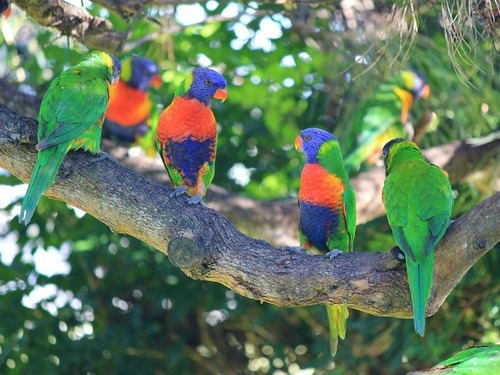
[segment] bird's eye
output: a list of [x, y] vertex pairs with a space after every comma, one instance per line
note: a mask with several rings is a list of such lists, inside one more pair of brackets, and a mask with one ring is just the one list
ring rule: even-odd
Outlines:
[[302, 138], [307, 142], [309, 142], [311, 140], [311, 136], [307, 135], [306, 135]]
[[205, 84], [210, 85], [212, 85], [212, 81], [211, 80], [207, 78], [206, 80], [205, 78]]

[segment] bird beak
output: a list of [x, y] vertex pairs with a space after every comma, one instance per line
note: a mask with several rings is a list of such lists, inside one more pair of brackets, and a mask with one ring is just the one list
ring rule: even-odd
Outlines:
[[429, 85], [425, 84], [422, 88], [421, 97], [424, 99], [428, 99], [430, 95], [431, 90]]
[[295, 141], [294, 145], [297, 150], [302, 151], [302, 140], [301, 136], [297, 136], [295, 140]]
[[8, 19], [11, 13], [11, 8], [10, 3], [7, 9], [3, 14], [3, 15], [7, 21], [7, 19]]
[[151, 86], [157, 88], [161, 86], [162, 82], [161, 77], [158, 75], [154, 75], [151, 79]]
[[213, 98], [216, 99], [220, 99], [223, 103], [226, 99], [227, 97], [227, 90], [222, 88], [220, 88], [214, 93]]

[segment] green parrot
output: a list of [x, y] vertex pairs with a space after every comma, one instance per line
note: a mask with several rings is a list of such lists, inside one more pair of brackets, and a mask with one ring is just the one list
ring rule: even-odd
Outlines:
[[100, 144], [102, 125], [109, 100], [109, 93], [110, 85], [117, 82], [121, 71], [120, 61], [114, 56], [98, 50], [85, 56], [81, 62], [61, 73], [51, 84], [42, 101], [38, 118], [37, 149], [38, 153], [36, 162], [26, 195], [23, 201], [18, 221], [27, 225], [31, 220], [41, 195], [47, 190], [54, 180], [65, 155], [70, 150], [75, 150], [81, 148], [94, 154], [100, 152]]
[[453, 202], [453, 195], [449, 180], [444, 172], [435, 165], [428, 163], [415, 143], [399, 138], [390, 141], [383, 147], [384, 162], [386, 170], [386, 177], [383, 189], [383, 199], [389, 224], [396, 242], [405, 255], [409, 286], [413, 308], [415, 330], [423, 337], [425, 330], [425, 311], [432, 287], [434, 258], [434, 249], [445, 233], [449, 225]]
[[347, 172], [357, 171], [363, 163], [374, 164], [379, 160], [383, 145], [392, 139], [400, 137], [406, 137], [408, 132], [405, 128], [408, 120], [408, 114], [415, 100], [422, 98], [427, 99], [430, 93], [430, 89], [422, 75], [412, 71], [404, 70], [390, 81], [383, 83], [365, 100], [355, 110], [349, 131], [350, 137], [346, 137], [343, 143], [344, 148], [346, 152], [345, 165]]
[[437, 364], [433, 369], [440, 370], [446, 370], [445, 374], [450, 375], [473, 375], [496, 374], [500, 374], [500, 345], [496, 344], [491, 345], [477, 346], [471, 347], [461, 351], [450, 358]]

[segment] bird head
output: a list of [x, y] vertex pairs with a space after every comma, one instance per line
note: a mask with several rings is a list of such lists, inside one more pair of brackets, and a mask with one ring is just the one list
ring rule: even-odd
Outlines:
[[112, 62], [111, 65], [112, 80], [111, 81], [112, 84], [117, 84], [122, 70], [122, 67], [120, 62], [115, 55], [111, 54], [109, 54], [109, 58], [110, 57]]
[[384, 145], [383, 150], [383, 155], [384, 163], [386, 170], [386, 176], [393, 165], [394, 158], [398, 156], [404, 154], [409, 155], [417, 155], [423, 159], [423, 155], [417, 145], [413, 142], [404, 138], [397, 138], [391, 140]]
[[0, 0], [0, 16], [4, 16], [6, 20], [7, 19], [8, 19], [11, 13], [11, 11], [10, 0]]
[[316, 163], [319, 151], [325, 142], [332, 141], [337, 141], [336, 137], [330, 133], [321, 129], [315, 128], [309, 128], [302, 131], [300, 135], [296, 137], [295, 142], [295, 148], [300, 151], [304, 152], [306, 156], [306, 161], [309, 163]]
[[161, 78], [159, 75], [159, 68], [154, 62], [146, 58], [138, 56], [131, 56], [131, 57], [123, 59], [122, 64], [123, 68], [120, 79], [129, 86], [137, 89], [143, 92], [146, 92], [150, 86], [157, 87], [161, 86]]
[[189, 98], [195, 99], [207, 105], [212, 98], [222, 100], [220, 101], [225, 101], [227, 97], [227, 83], [225, 78], [219, 73], [211, 69], [205, 68], [194, 68], [190, 74], [186, 78], [181, 85], [176, 93], [181, 95], [185, 95]]
[[412, 93], [415, 100], [420, 98], [427, 99], [430, 95], [430, 88], [426, 81], [425, 77], [422, 73], [406, 70], [401, 72], [400, 76], [402, 80], [402, 85], [404, 89]]

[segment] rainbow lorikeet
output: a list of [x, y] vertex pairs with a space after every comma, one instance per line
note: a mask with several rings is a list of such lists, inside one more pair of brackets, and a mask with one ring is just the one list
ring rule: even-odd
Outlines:
[[0, 0], [0, 16], [3, 16], [6, 19], [8, 19], [11, 13], [11, 0]]
[[396, 242], [405, 255], [409, 286], [413, 308], [415, 330], [423, 337], [425, 330], [425, 311], [432, 287], [434, 260], [434, 249], [445, 233], [449, 225], [453, 202], [453, 195], [449, 180], [444, 172], [435, 165], [428, 163], [415, 143], [401, 138], [389, 141], [383, 148], [384, 161], [386, 169], [386, 178], [383, 190], [383, 199], [389, 224]]
[[115, 56], [99, 51], [87, 54], [81, 62], [61, 73], [51, 84], [42, 101], [38, 118], [39, 123], [37, 136], [38, 140], [36, 147], [38, 151], [37, 159], [27, 192], [22, 204], [19, 221], [28, 224], [32, 217], [41, 196], [53, 182], [65, 155], [70, 150], [75, 150], [81, 148], [95, 154], [100, 151], [100, 142], [102, 126], [106, 109], [108, 105], [110, 85], [117, 81], [121, 70], [121, 64]]
[[176, 188], [172, 196], [176, 196], [186, 192], [190, 197], [187, 203], [194, 204], [198, 203], [203, 204], [203, 198], [214, 176], [217, 138], [217, 132], [215, 118], [209, 106], [210, 100], [214, 98], [224, 101], [227, 97], [226, 82], [225, 78], [216, 71], [205, 68], [194, 68], [180, 84], [171, 103], [160, 115], [157, 128], [157, 139], [159, 144], [161, 157], [171, 180]]
[[450, 375], [472, 375], [495, 374], [500, 374], [500, 345], [495, 344], [470, 347], [461, 351], [448, 359], [437, 364], [432, 369], [444, 371], [443, 374]]
[[[302, 171], [299, 193], [299, 233], [301, 248], [308, 249], [312, 247], [332, 258], [342, 251], [352, 251], [356, 227], [356, 203], [354, 190], [345, 171], [339, 142], [333, 135], [323, 130], [315, 128], [310, 128], [302, 131], [295, 141], [295, 147], [303, 151], [306, 157], [306, 163]], [[330, 347], [332, 355], [336, 354], [338, 342], [338, 337], [344, 339], [346, 332], [346, 324], [349, 313], [347, 307], [343, 305], [326, 305], [330, 330]]]
[[133, 142], [144, 135], [148, 130], [148, 122], [153, 105], [147, 92], [150, 86], [157, 87], [161, 86], [161, 79], [157, 65], [152, 61], [146, 58], [138, 56], [133, 56], [122, 60], [122, 71], [118, 84], [110, 90], [110, 100], [104, 123], [104, 134], [108, 133], [111, 136], [125, 142]]
[[372, 164], [376, 163], [380, 158], [384, 144], [394, 138], [407, 136], [407, 128], [408, 114], [414, 101], [420, 98], [428, 98], [430, 89], [422, 75], [411, 71], [405, 70], [389, 81], [380, 85], [370, 97], [366, 100], [355, 110], [349, 131], [352, 136], [346, 139], [343, 144], [346, 151], [345, 165], [348, 172], [357, 171], [363, 163]]

